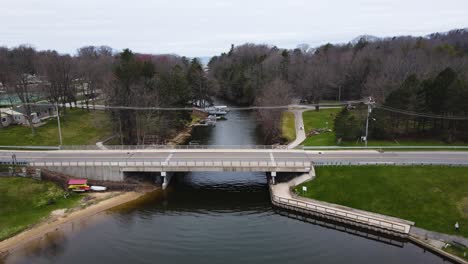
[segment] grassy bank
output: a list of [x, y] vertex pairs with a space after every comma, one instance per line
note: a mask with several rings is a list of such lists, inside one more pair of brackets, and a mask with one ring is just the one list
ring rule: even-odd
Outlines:
[[450, 246], [446, 247], [443, 248], [443, 250], [449, 253], [459, 257], [467, 261], [468, 261], [468, 248], [458, 245], [454, 244], [450, 244]]
[[[330, 128], [333, 132], [328, 132], [308, 137], [302, 144], [305, 146], [337, 146], [336, 137], [334, 131], [334, 120], [337, 113], [342, 110], [337, 108], [338, 109], [322, 109], [319, 111], [307, 111], [303, 113], [304, 126], [306, 134], [315, 129], [326, 128]], [[449, 144], [443, 141], [426, 139], [421, 140], [415, 139], [382, 140], [376, 140], [369, 138], [368, 146], [466, 146], [468, 144], [463, 142], [456, 142]], [[344, 141], [338, 146], [355, 147], [363, 147], [365, 142], [350, 141]]]
[[[456, 234], [454, 227], [455, 222], [460, 222], [460, 234], [468, 238], [468, 167], [422, 166], [406, 167], [396, 166], [362, 166], [350, 167], [344, 166], [342, 167], [316, 167], [317, 178], [304, 184], [308, 187], [308, 192], [303, 196], [311, 198], [364, 210], [414, 221], [418, 227], [449, 234]], [[301, 185], [296, 190], [302, 190]]]
[[294, 141], [296, 137], [295, 128], [295, 118], [294, 113], [285, 111], [287, 112], [282, 112], [282, 123], [281, 121], [282, 136], [289, 142]]
[[[102, 111], [88, 112], [85, 110], [74, 109], [72, 110], [67, 110], [66, 114], [61, 118], [61, 122], [63, 141], [63, 145], [93, 145], [98, 141], [112, 135], [112, 130], [108, 114]], [[29, 127], [13, 125], [0, 130], [0, 145], [10, 145], [21, 146], [28, 145], [55, 146], [59, 145], [58, 127], [56, 119], [49, 119], [46, 124], [40, 127], [36, 128], [36, 135], [33, 136]]]
[[53, 210], [73, 207], [81, 198], [79, 194], [74, 194], [64, 199], [65, 192], [53, 183], [35, 180], [29, 178], [11, 177], [2, 177], [0, 180], [0, 240], [3, 240], [20, 232], [32, 225], [38, 222], [43, 218], [49, 215]]
[[308, 146], [335, 146], [336, 142], [335, 135], [333, 131], [334, 120], [336, 115], [341, 109], [337, 108], [338, 109], [322, 109], [319, 111], [307, 111], [303, 113], [303, 117], [305, 132], [306, 134], [315, 129], [328, 128], [332, 130], [332, 132], [323, 133], [318, 135], [314, 135], [307, 138], [303, 143], [303, 145]]

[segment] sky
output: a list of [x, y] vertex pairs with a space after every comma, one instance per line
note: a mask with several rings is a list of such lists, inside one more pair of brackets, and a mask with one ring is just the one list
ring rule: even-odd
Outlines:
[[21, 44], [30, 44], [39, 49], [54, 49], [62, 53], [75, 53], [77, 48], [88, 45], [106, 45], [118, 50], [129, 48], [136, 52], [157, 54], [170, 53], [192, 57], [199, 56], [213, 56], [229, 50], [231, 44], [239, 45], [245, 43], [269, 44], [282, 48], [295, 48], [299, 44], [307, 43], [312, 47], [327, 43], [345, 43], [360, 35], [366, 34], [381, 37], [401, 35], [411, 35], [420, 36], [435, 32], [444, 32], [452, 29], [468, 27], [468, 0], [329, 0], [325, 1], [305, 0], [195, 0], [189, 1], [171, 0], [0, 0], [0, 46], [12, 47]]

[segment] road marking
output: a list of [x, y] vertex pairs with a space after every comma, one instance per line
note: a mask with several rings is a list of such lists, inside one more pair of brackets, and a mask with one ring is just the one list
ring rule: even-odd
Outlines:
[[166, 159], [165, 158], [164, 164], [167, 165], [169, 161], [172, 157], [174, 154], [175, 153], [170, 153]]
[[269, 153], [272, 164], [272, 166], [276, 166], [275, 160], [272, 152]]

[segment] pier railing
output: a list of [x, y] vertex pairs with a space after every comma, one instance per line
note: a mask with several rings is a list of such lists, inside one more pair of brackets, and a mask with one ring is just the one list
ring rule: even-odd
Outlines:
[[319, 215], [326, 216], [330, 216], [336, 219], [343, 219], [351, 222], [363, 224], [369, 226], [377, 227], [381, 229], [389, 230], [395, 232], [403, 234], [407, 234], [409, 231], [409, 225], [401, 224], [384, 220], [376, 217], [372, 217], [360, 214], [325, 206], [315, 203], [308, 202], [300, 200], [285, 198], [281, 197], [271, 194], [271, 198], [274, 205], [288, 209], [305, 213], [315, 213]]

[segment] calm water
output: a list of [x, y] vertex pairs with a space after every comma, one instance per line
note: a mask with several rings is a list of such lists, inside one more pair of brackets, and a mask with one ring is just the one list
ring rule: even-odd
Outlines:
[[[444, 263], [441, 258], [410, 243], [394, 241], [392, 245], [323, 226], [302, 221], [281, 214], [271, 206], [264, 173], [190, 173], [177, 175], [166, 192], [156, 192], [140, 200], [105, 213], [70, 225], [63, 229], [53, 233], [12, 255], [7, 259], [6, 263], [224, 263], [383, 263]], [[261, 141], [255, 134], [255, 114], [247, 112], [230, 112], [227, 121], [220, 121], [215, 128], [201, 128], [194, 132], [194, 138], [208, 144], [253, 144]]]

